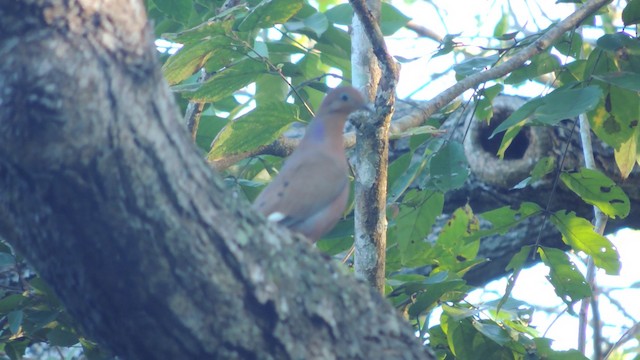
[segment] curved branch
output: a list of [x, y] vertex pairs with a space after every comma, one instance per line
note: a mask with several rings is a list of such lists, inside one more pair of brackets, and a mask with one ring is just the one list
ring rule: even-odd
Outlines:
[[550, 29], [537, 40], [528, 46], [519, 51], [512, 57], [503, 63], [487, 70], [467, 77], [449, 88], [438, 95], [414, 112], [393, 123], [391, 130], [392, 133], [401, 132], [420, 125], [434, 113], [462, 94], [466, 90], [473, 88], [487, 81], [502, 77], [520, 67], [528, 60], [534, 56], [544, 51], [563, 35], [566, 32], [576, 27], [588, 17], [592, 15], [596, 12], [603, 6], [610, 2], [610, 0], [591, 0], [586, 3], [569, 16]]

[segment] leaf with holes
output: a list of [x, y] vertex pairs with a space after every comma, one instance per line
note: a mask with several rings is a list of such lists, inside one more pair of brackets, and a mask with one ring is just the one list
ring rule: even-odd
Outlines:
[[621, 265], [618, 252], [609, 240], [595, 231], [592, 224], [584, 218], [577, 217], [574, 212], [569, 212], [564, 210], [560, 210], [553, 214], [550, 219], [551, 221], [561, 233], [563, 241], [577, 251], [582, 251], [593, 258], [595, 265], [600, 268], [605, 270], [607, 274], [614, 275], [619, 273]]
[[425, 258], [432, 247], [423, 240], [431, 230], [437, 216], [441, 215], [444, 202], [444, 197], [443, 193], [436, 191], [420, 191], [412, 190], [406, 194], [400, 207], [399, 213], [397, 217], [394, 233], [397, 240], [401, 261], [404, 266], [419, 266], [424, 265]]
[[591, 289], [589, 285], [582, 274], [569, 259], [567, 254], [559, 249], [543, 247], [539, 247], [538, 251], [544, 263], [550, 270], [547, 277], [553, 286], [556, 293], [569, 307], [569, 311], [571, 311], [571, 305], [576, 302], [587, 297], [591, 296]]
[[565, 172], [560, 175], [560, 178], [565, 185], [589, 204], [596, 206], [605, 214], [612, 218], [624, 218], [629, 214], [630, 208], [630, 203], [629, 199], [622, 189], [609, 178], [599, 171], [585, 168], [581, 168], [578, 172]]
[[437, 261], [440, 269], [458, 272], [468, 271], [468, 261], [476, 258], [480, 244], [479, 240], [467, 241], [469, 235], [478, 230], [478, 220], [474, 215], [470, 206], [466, 206], [456, 209], [441, 231], [435, 244], [432, 255]]

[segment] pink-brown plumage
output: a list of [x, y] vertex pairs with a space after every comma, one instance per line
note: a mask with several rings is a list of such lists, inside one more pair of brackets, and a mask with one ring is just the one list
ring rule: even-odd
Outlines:
[[348, 170], [343, 141], [343, 128], [348, 116], [353, 112], [360, 109], [367, 109], [367, 103], [359, 91], [352, 87], [340, 87], [330, 91], [323, 101], [314, 118], [308, 125], [305, 135], [296, 149], [286, 160], [279, 173], [255, 200], [253, 207], [268, 218], [303, 234], [314, 242], [333, 228], [340, 218], [346, 206], [349, 191]]

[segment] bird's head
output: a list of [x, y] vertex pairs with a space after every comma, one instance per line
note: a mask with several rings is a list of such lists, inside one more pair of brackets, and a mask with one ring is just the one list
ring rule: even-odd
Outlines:
[[336, 88], [328, 92], [319, 109], [319, 113], [334, 114], [341, 114], [348, 115], [353, 112], [359, 110], [372, 111], [370, 105], [359, 91], [353, 87], [349, 86], [345, 86]]

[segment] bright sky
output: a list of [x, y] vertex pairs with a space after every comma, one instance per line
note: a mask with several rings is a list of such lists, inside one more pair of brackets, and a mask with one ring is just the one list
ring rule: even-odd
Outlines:
[[[493, 28], [510, 2], [520, 25], [533, 32], [552, 24], [545, 16], [554, 20], [566, 17], [574, 10], [574, 4], [555, 4], [556, 0], [529, 1], [525, 0], [486, 0], [450, 1], [444, 0], [414, 1], [409, 4], [402, 0], [396, 0], [392, 3], [419, 24], [431, 29], [442, 35], [460, 33], [459, 40], [468, 45], [487, 45], [485, 40], [493, 35]], [[617, 248], [621, 256], [622, 268], [620, 276], [608, 276], [600, 271], [597, 276], [598, 285], [617, 303], [610, 302], [606, 296], [600, 296], [600, 314], [605, 325], [602, 330], [604, 337], [616, 342], [627, 329], [640, 319], [640, 262], [636, 259], [640, 251], [640, 231], [622, 230], [616, 236], [609, 237]], [[455, 83], [453, 73], [434, 80], [429, 79], [434, 74], [446, 72], [454, 61], [462, 61], [449, 55], [432, 59], [438, 45], [431, 40], [416, 38], [411, 31], [403, 29], [386, 40], [393, 55], [416, 60], [409, 63], [403, 63], [398, 92], [400, 99], [411, 95], [415, 99], [429, 99]], [[556, 320], [556, 314], [548, 315], [544, 310], [563, 310], [564, 306], [545, 277], [549, 269], [540, 264], [522, 272], [512, 294], [516, 299], [525, 300], [539, 309], [533, 315], [532, 325], [548, 337], [555, 340], [553, 347], [558, 350], [577, 349], [578, 318], [565, 313]], [[477, 303], [499, 298], [506, 288], [506, 278], [489, 283], [484, 289], [471, 294], [470, 300]], [[536, 84], [513, 88], [507, 87], [504, 92], [526, 96], [538, 96], [544, 91], [544, 87]], [[585, 36], [594, 39], [602, 35], [596, 31], [585, 30]], [[572, 260], [584, 272], [585, 266], [574, 256]], [[626, 347], [637, 346], [637, 342], [629, 342]], [[588, 355], [593, 345], [587, 344]], [[475, 52], [474, 47], [468, 47], [469, 52]], [[578, 311], [577, 304], [573, 310]], [[626, 317], [621, 310], [627, 312]]]

